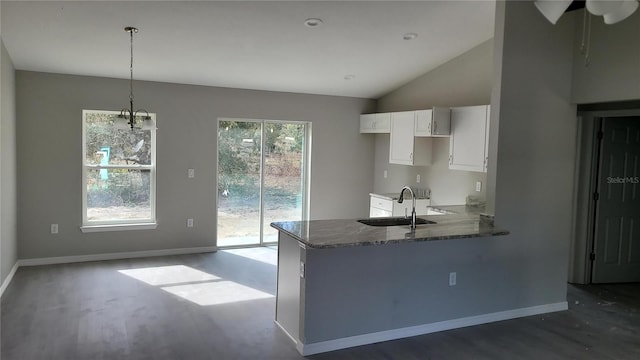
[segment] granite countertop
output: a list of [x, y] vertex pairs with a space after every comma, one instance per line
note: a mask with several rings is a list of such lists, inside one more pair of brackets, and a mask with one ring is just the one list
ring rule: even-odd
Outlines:
[[491, 236], [508, 235], [509, 231], [495, 227], [493, 221], [493, 217], [481, 214], [483, 209], [460, 206], [440, 206], [436, 207], [451, 213], [445, 215], [417, 216], [421, 218], [437, 222], [434, 224], [417, 225], [416, 229], [412, 231], [409, 226], [371, 226], [360, 223], [355, 219], [320, 220], [279, 222], [270, 223], [272, 227], [289, 235], [309, 248], [331, 248], [351, 246], [379, 245], [408, 242], [415, 242]]
[[[368, 195], [378, 197], [383, 199], [395, 201], [399, 199], [400, 194], [399, 192], [397, 193], [371, 193]], [[417, 201], [418, 200], [423, 199], [429, 199], [429, 197], [427, 196], [416, 196]], [[410, 199], [410, 197], [407, 198]]]

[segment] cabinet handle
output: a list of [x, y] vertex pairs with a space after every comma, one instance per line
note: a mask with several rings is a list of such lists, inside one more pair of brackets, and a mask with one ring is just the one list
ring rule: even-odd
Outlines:
[[434, 135], [437, 134], [437, 122], [434, 122], [433, 125], [433, 133]]

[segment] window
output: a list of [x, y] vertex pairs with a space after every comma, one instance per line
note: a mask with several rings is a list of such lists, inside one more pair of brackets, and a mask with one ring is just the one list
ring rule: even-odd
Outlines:
[[[83, 231], [99, 231], [141, 228], [142, 229], [155, 228], [155, 153], [156, 131], [154, 126], [150, 129], [116, 129], [115, 121], [119, 112], [83, 110]], [[155, 125], [155, 113], [150, 115]], [[136, 124], [142, 124], [141, 120]]]

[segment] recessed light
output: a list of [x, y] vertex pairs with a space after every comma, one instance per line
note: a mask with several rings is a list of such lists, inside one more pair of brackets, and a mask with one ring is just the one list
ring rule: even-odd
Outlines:
[[309, 18], [304, 21], [305, 26], [312, 28], [317, 27], [318, 27], [323, 24], [323, 23], [322, 19], [318, 18]]
[[416, 33], [407, 33], [403, 35], [403, 39], [406, 40], [413, 40], [418, 37], [418, 34]]
[[346, 80], [351, 80], [355, 78], [355, 75], [351, 74], [347, 74], [349, 75], [345, 75], [344, 78]]

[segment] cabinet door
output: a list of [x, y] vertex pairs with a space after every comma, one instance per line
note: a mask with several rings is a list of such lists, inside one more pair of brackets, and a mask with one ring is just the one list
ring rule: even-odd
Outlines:
[[489, 105], [487, 107], [486, 119], [485, 140], [485, 151], [484, 168], [483, 172], [487, 172], [487, 169], [489, 160], [488, 156], [489, 152], [489, 143], [490, 121], [490, 111], [491, 109]]
[[374, 114], [364, 114], [360, 115], [360, 133], [390, 133], [390, 113], [376, 113]]
[[433, 110], [417, 110], [415, 117], [415, 136], [432, 136], [432, 126]]
[[431, 130], [432, 136], [450, 136], [450, 126], [451, 112], [449, 108], [435, 107], [434, 106], [432, 116], [432, 128]]
[[416, 202], [416, 214], [419, 215], [427, 215], [428, 213], [428, 209], [430, 205], [430, 199], [418, 199]]
[[360, 115], [360, 133], [369, 133], [373, 132], [375, 125], [375, 120], [376, 114], [364, 114]]
[[375, 121], [374, 125], [376, 134], [377, 133], [389, 133], [390, 131], [390, 125], [391, 113], [376, 113], [375, 116]]
[[395, 216], [407, 216], [407, 217], [411, 215], [412, 208], [412, 204], [411, 200], [407, 199], [402, 203], [398, 203], [397, 201], [394, 201], [392, 215]]
[[[412, 211], [412, 201], [409, 197], [404, 199], [403, 203], [399, 203], [396, 201], [393, 202], [393, 209], [392, 216], [410, 216]], [[427, 215], [428, 209], [430, 205], [430, 199], [417, 199], [416, 202], [416, 215]]]
[[487, 112], [488, 106], [485, 105], [481, 106], [476, 106], [453, 108], [451, 110], [451, 129], [450, 146], [449, 169], [483, 172], [485, 171], [485, 153], [487, 146], [487, 141], [486, 134], [488, 134]]
[[414, 147], [414, 127], [415, 111], [409, 111], [407, 112], [397, 112], [391, 113], [391, 126], [390, 145], [389, 162], [394, 164], [413, 165]]
[[393, 212], [385, 210], [377, 208], [371, 207], [370, 210], [369, 216], [370, 218], [385, 217], [391, 217]]

